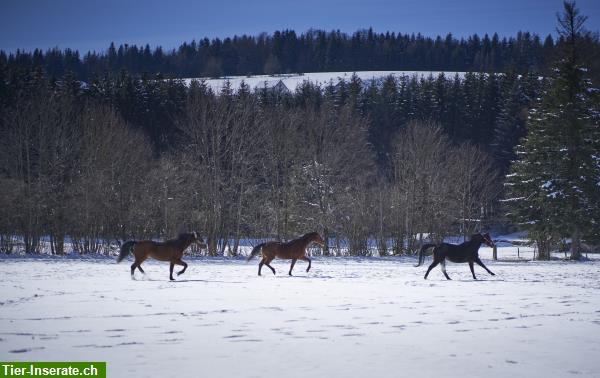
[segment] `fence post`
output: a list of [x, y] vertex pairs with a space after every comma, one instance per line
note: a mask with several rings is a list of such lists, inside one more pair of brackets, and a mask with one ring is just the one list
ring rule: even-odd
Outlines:
[[493, 250], [493, 260], [497, 260], [497, 247], [498, 246], [494, 245]]

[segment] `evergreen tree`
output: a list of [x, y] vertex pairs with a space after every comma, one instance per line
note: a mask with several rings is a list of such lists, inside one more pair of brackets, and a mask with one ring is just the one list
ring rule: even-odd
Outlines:
[[[580, 42], [585, 32], [583, 26], [586, 18], [580, 14], [574, 2], [564, 2], [564, 13], [558, 17], [559, 49], [560, 54], [554, 66], [548, 87], [530, 113], [527, 125], [528, 134], [517, 148], [517, 160], [513, 165], [507, 179], [509, 194], [508, 202], [513, 220], [525, 226], [544, 244], [553, 235], [571, 238], [571, 259], [580, 259], [581, 239], [595, 236], [600, 220], [599, 184], [600, 180], [600, 108], [590, 81], [587, 77], [587, 70], [583, 65]], [[541, 257], [549, 257], [548, 245], [540, 246]]]
[[492, 154], [495, 160], [496, 165], [500, 170], [502, 174], [506, 173], [511, 161], [515, 159], [514, 148], [518, 143], [519, 139], [525, 135], [525, 122], [529, 100], [525, 93], [521, 81], [515, 73], [508, 73], [503, 82], [503, 100], [501, 104], [501, 110], [496, 122], [493, 139], [491, 144]]

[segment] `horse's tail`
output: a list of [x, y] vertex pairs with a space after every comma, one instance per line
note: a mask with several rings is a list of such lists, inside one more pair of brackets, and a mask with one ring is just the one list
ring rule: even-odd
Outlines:
[[253, 249], [247, 258], [246, 261], [249, 261], [255, 256], [261, 252], [262, 248], [265, 244], [266, 243], [261, 243], [254, 247]]
[[424, 252], [428, 249], [436, 246], [436, 244], [426, 243], [421, 248], [419, 252], [419, 260], [417, 265], [414, 266], [417, 267], [421, 265], [424, 260]]
[[129, 241], [125, 243], [121, 246], [121, 247], [119, 255], [117, 258], [117, 263], [121, 262], [128, 254], [132, 251], [133, 247], [136, 243], [135, 241]]

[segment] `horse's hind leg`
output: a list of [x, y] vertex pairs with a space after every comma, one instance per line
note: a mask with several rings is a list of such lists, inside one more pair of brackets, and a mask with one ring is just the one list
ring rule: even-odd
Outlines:
[[170, 264], [170, 280], [172, 281], [174, 280], [173, 276], [173, 272], [175, 263], [171, 261]]
[[270, 259], [265, 261], [265, 265], [270, 268], [274, 275], [276, 274], [275, 270], [270, 264], [270, 262], [274, 259]]
[[445, 259], [441, 261], [441, 269], [443, 273], [447, 279], [447, 280], [451, 280], [451, 279], [448, 274], [447, 275], [446, 268]]
[[134, 279], [135, 279], [134, 274], [135, 270], [137, 266], [137, 261], [133, 261], [135, 262], [131, 265], [131, 278]]
[[178, 276], [184, 273], [186, 270], [188, 266], [188, 264], [184, 262], [180, 259], [176, 262], [178, 265], [182, 265], [184, 267], [181, 271], [177, 272], [177, 274]]
[[298, 259], [292, 259], [291, 265], [290, 268], [289, 273], [290, 277], [292, 275], [292, 271], [297, 260]]
[[477, 279], [474, 272], [474, 268], [473, 261], [469, 261], [468, 263], [474, 279], [476, 280]]
[[261, 271], [263, 264], [264, 266], [265, 261], [264, 257], [259, 263], [258, 274], [260, 277], [261, 275]]
[[428, 275], [432, 269], [440, 263], [440, 261], [434, 259], [434, 260], [430, 266], [429, 267], [424, 277], [424, 279], [427, 279]]
[[137, 267], [140, 272], [145, 275], [145, 271], [142, 269], [141, 265], [145, 260], [147, 258], [143, 258], [138, 261], [136, 260]]
[[310, 272], [309, 271], [311, 267], [311, 259], [306, 256], [301, 257], [300, 259], [308, 262], [308, 266], [306, 270], [306, 272]]
[[478, 257], [476, 260], [475, 258], [475, 262], [487, 271], [490, 275], [495, 276], [495, 274], [486, 267]]

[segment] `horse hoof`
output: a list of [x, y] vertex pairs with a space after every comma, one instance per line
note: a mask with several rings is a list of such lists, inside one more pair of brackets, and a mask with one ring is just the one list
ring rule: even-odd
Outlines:
[[175, 281], [175, 279], [171, 277], [170, 276], [170, 281]]

